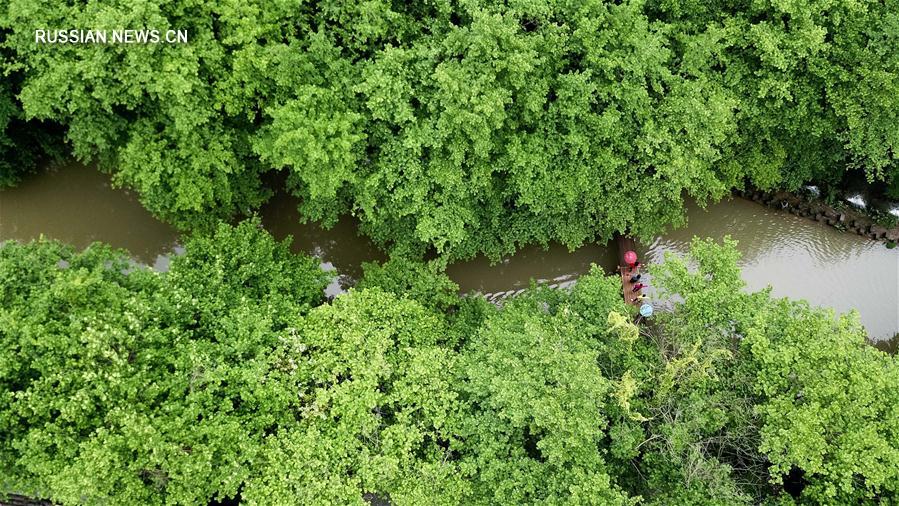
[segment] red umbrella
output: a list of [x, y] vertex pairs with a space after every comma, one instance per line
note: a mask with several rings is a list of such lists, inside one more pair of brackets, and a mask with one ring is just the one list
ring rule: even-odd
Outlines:
[[633, 251], [628, 251], [624, 253], [624, 259], [627, 264], [632, 265], [637, 261], [637, 256], [635, 252]]

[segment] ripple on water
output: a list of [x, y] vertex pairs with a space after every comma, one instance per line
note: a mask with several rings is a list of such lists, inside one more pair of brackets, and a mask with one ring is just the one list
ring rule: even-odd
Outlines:
[[[899, 251], [886, 249], [882, 244], [851, 234], [841, 232], [831, 227], [781, 211], [772, 210], [745, 199], [735, 199], [710, 206], [706, 212], [694, 206], [688, 212], [689, 226], [655, 239], [644, 252], [652, 262], [660, 262], [665, 252], [683, 254], [688, 251], [691, 238], [695, 235], [720, 240], [728, 234], [738, 241], [742, 257], [740, 264], [748, 288], [755, 291], [771, 284], [774, 296], [806, 299], [814, 305], [832, 307], [842, 314], [856, 307], [871, 337], [878, 339], [892, 337], [899, 329]], [[741, 223], [734, 227], [735, 218]]]

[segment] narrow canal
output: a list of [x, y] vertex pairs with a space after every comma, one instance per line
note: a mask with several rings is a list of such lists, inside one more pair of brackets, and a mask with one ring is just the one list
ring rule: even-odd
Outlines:
[[[899, 333], [899, 249], [890, 250], [879, 244], [788, 213], [772, 210], [745, 199], [730, 199], [703, 209], [692, 207], [688, 210], [689, 226], [660, 236], [637, 251], [651, 262], [660, 262], [665, 252], [684, 253], [692, 236], [720, 238], [728, 234], [739, 241], [744, 279], [753, 291], [771, 284], [774, 295], [806, 299], [812, 304], [831, 307], [842, 313], [856, 307], [872, 339], [887, 347], [887, 340]], [[108, 177], [91, 168], [70, 164], [27, 179], [17, 188], [0, 192], [0, 239], [28, 240], [43, 235], [83, 247], [96, 240], [129, 250], [137, 260], [164, 271], [170, 255], [179, 248], [177, 231], [154, 219], [129, 192], [111, 188]], [[615, 248], [589, 244], [572, 252], [556, 244], [545, 250], [530, 246], [492, 266], [484, 257], [451, 265], [447, 271], [464, 292], [478, 291], [493, 299], [508, 296], [527, 287], [531, 279], [557, 286], [569, 286], [595, 262], [611, 272], [616, 264]], [[294, 199], [277, 195], [262, 209], [263, 223], [277, 237], [294, 236], [293, 250], [317, 255], [325, 269], [334, 269], [342, 275], [327, 289], [330, 295], [338, 293], [359, 277], [362, 262], [383, 259], [383, 255], [365, 238], [357, 236], [354, 223], [346, 219], [330, 230], [299, 223]]]

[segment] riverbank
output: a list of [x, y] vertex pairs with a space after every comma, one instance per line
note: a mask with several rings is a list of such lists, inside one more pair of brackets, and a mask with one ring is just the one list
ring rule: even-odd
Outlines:
[[734, 191], [737, 196], [743, 197], [771, 208], [785, 211], [789, 213], [829, 225], [839, 230], [851, 233], [877, 241], [882, 241], [889, 247], [893, 247], [899, 240], [899, 224], [892, 227], [886, 227], [867, 214], [850, 208], [837, 208], [818, 199], [804, 196], [800, 194], [782, 191], [768, 192], [758, 190]]

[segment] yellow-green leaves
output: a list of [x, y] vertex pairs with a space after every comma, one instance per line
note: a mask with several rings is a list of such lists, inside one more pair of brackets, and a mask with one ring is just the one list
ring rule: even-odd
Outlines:
[[[366, 233], [383, 246], [419, 254], [432, 248], [446, 259], [466, 259], [482, 252], [495, 260], [527, 244], [555, 241], [573, 247], [621, 233], [647, 238], [669, 225], [683, 224], [685, 197], [706, 203], [744, 186], [796, 188], [808, 182], [836, 183], [848, 169], [863, 169], [870, 180], [898, 180], [899, 42], [892, 2], [829, 1], [720, 3], [689, 1], [560, 2], [345, 2], [197, 1], [151, 2], [120, 0], [59, 5], [47, 1], [13, 0], [0, 14], [0, 75], [0, 184], [13, 184], [47, 144], [40, 120], [63, 131], [75, 157], [98, 162], [122, 186], [134, 189], [151, 212], [185, 230], [210, 230], [217, 220], [251, 212], [270, 196], [261, 175], [272, 169], [288, 171], [288, 190], [301, 199], [301, 218], [333, 223], [340, 214], [355, 214]], [[187, 29], [188, 45], [34, 44], [35, 27], [130, 28]]]
[[613, 311], [608, 314], [607, 322], [609, 326], [609, 331], [615, 333], [617, 337], [626, 343], [631, 344], [639, 337], [639, 328], [635, 325], [625, 316], [617, 312]]
[[744, 343], [756, 372], [754, 388], [761, 398], [755, 409], [763, 420], [760, 449], [771, 459], [772, 481], [779, 482], [795, 468], [804, 470], [807, 486], [804, 495], [813, 501], [845, 503], [895, 495], [899, 486], [899, 443], [894, 426], [899, 419], [899, 398], [892, 387], [899, 378], [899, 369], [893, 359], [865, 343], [864, 332], [855, 314], [835, 318], [832, 312], [811, 309], [806, 306], [783, 304], [773, 310], [762, 313], [753, 323]]
[[613, 395], [619, 406], [629, 417], [632, 421], [644, 422], [649, 420], [639, 413], [631, 410], [630, 400], [638, 391], [638, 387], [636, 381], [630, 371], [627, 371], [617, 383]]

